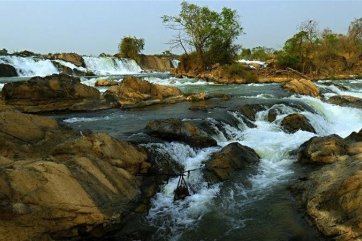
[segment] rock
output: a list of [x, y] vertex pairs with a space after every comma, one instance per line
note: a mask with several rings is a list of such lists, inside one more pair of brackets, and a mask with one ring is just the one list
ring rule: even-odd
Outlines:
[[168, 56], [161, 56], [149, 55], [145, 55], [141, 54], [140, 56], [139, 54], [139, 60], [137, 61], [141, 68], [147, 70], [166, 71], [168, 71], [172, 69], [173, 68], [172, 63], [172, 58]]
[[296, 80], [298, 79], [294, 79], [290, 81], [283, 84], [282, 87], [287, 90], [293, 93], [304, 95], [309, 95], [315, 97], [319, 96], [320, 92], [319, 88], [311, 81], [306, 79], [302, 79]]
[[22, 50], [24, 51], [16, 52], [12, 55], [23, 57], [39, 56], [41, 55], [39, 54], [37, 54], [33, 52], [26, 50]]
[[175, 87], [165, 86], [150, 83], [144, 80], [138, 79], [132, 76], [127, 76], [120, 84], [116, 86], [112, 86], [105, 92], [104, 97], [111, 103], [117, 103], [121, 107], [127, 108], [130, 107], [136, 107], [149, 105], [161, 103], [172, 103], [172, 101], [181, 101], [185, 100], [185, 98], [180, 90]]
[[55, 74], [44, 78], [40, 77], [36, 77], [32, 78], [28, 81], [22, 82], [6, 83], [2, 91], [2, 96], [6, 104], [11, 106], [23, 112], [28, 112], [32, 113], [37, 112], [51, 111], [68, 110], [91, 110], [109, 108], [109, 107], [100, 97], [100, 93], [97, 89], [80, 83], [81, 79], [62, 74]]
[[315, 129], [313, 127], [309, 122], [307, 118], [301, 114], [300, 114], [294, 113], [296, 114], [291, 114], [285, 117], [282, 121], [281, 126], [289, 133], [294, 133], [298, 131], [299, 130], [307, 131], [309, 132], [316, 133]]
[[274, 109], [270, 109], [268, 112], [268, 114], [267, 118], [269, 122], [273, 122], [275, 121], [278, 114], [278, 110]]
[[248, 105], [244, 105], [238, 109], [238, 113], [239, 112], [244, 116], [250, 120], [252, 121], [256, 121], [255, 120], [256, 113], [257, 113], [266, 109], [265, 107], [259, 104], [246, 104]]
[[12, 66], [7, 64], [1, 64], [0, 62], [0, 77], [13, 77], [18, 76], [16, 69]]
[[57, 54], [52, 54], [48, 56], [51, 59], [57, 59], [69, 62], [73, 64], [78, 67], [86, 67], [83, 57], [75, 53], [59, 53]]
[[[144, 203], [145, 199], [141, 191], [142, 179], [135, 175], [139, 173], [147, 173], [151, 165], [148, 161], [148, 156], [146, 152], [128, 143], [114, 139], [106, 134], [96, 134], [80, 135], [65, 127], [58, 125], [56, 121], [46, 117], [41, 117], [8, 111], [0, 113], [0, 240], [12, 241], [25, 240], [49, 240], [50, 235], [55, 240], [77, 240], [91, 232], [93, 228], [105, 227], [112, 223], [120, 223], [125, 222], [125, 217], [136, 209], [139, 203]], [[11, 147], [7, 152], [5, 146]], [[12, 154], [8, 151], [17, 153]]]
[[186, 143], [194, 147], [202, 148], [205, 147], [216, 146], [217, 142], [212, 138], [204, 130], [194, 123], [190, 121], [182, 121], [178, 119], [167, 119], [163, 120], [154, 120], [147, 123], [145, 130], [146, 133], [152, 136], [160, 138], [165, 140], [172, 141], [181, 141]]
[[96, 81], [95, 86], [112, 86], [120, 84], [117, 81], [104, 79], [100, 79]]
[[193, 94], [186, 97], [186, 100], [189, 101], [203, 101], [208, 99], [209, 98], [207, 94], [204, 92], [200, 92], [202, 93]]
[[297, 197], [309, 216], [321, 232], [328, 237], [333, 237], [333, 240], [346, 241], [356, 240], [361, 240], [362, 236], [362, 162], [362, 129], [358, 133], [354, 132], [351, 135], [344, 139], [336, 135], [324, 137], [315, 137], [303, 144], [300, 151], [303, 163], [329, 164], [311, 173], [305, 178], [293, 185], [292, 190]]
[[246, 170], [256, 166], [260, 159], [259, 155], [252, 149], [246, 146], [244, 146], [238, 143], [231, 143], [223, 148], [218, 152], [213, 154], [211, 158], [206, 162], [205, 167], [204, 176], [207, 181], [213, 183], [218, 181], [222, 181], [229, 180], [236, 171]]
[[345, 160], [347, 157], [347, 144], [345, 140], [337, 135], [331, 135], [324, 137], [314, 137], [309, 140], [301, 145], [299, 149], [298, 158], [298, 162], [320, 165], [329, 164], [338, 161]]
[[307, 213], [321, 232], [328, 237], [333, 237], [333, 240], [346, 241], [356, 240], [361, 240], [362, 234], [361, 225], [362, 221], [362, 164], [361, 159], [348, 159], [348, 160], [328, 165], [310, 174], [306, 181], [300, 182], [293, 186], [294, 191], [298, 196]]
[[362, 99], [357, 97], [345, 95], [337, 95], [329, 98], [328, 101], [329, 103], [342, 106], [347, 106], [357, 108], [362, 108]]

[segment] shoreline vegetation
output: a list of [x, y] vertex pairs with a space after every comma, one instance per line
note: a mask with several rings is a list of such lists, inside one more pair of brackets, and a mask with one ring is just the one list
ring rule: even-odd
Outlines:
[[[183, 166], [171, 157], [139, 144], [151, 143], [180, 142], [195, 150], [220, 147], [214, 137], [216, 127], [226, 123], [235, 130], [243, 124], [249, 128], [258, 128], [255, 124], [257, 113], [268, 110], [267, 117], [269, 124], [278, 118], [280, 131], [291, 135], [299, 131], [317, 134], [316, 128], [306, 114], [311, 108], [281, 100], [277, 104], [282, 103], [294, 111], [284, 113], [272, 108], [275, 103], [250, 104], [240, 103], [236, 106], [221, 107], [224, 120], [210, 124], [207, 119], [190, 119], [174, 118], [149, 120], [140, 132], [143, 138], [139, 143], [120, 140], [108, 134], [77, 131], [45, 115], [49, 113], [98, 111], [112, 108], [129, 109], [161, 104], [167, 105], [183, 102], [201, 102], [190, 111], [207, 111], [207, 100], [229, 101], [234, 96], [227, 94], [209, 94], [205, 93], [185, 94], [177, 87], [152, 83], [129, 74], [120, 81], [105, 78], [96, 82], [95, 87], [81, 83], [81, 77], [97, 77], [96, 73], [86, 68], [85, 57], [75, 53], [38, 54], [25, 50], [14, 54], [2, 49], [0, 56], [31, 58], [50, 61], [60, 73], [43, 76], [33, 76], [30, 80], [6, 83], [1, 91], [0, 116], [0, 241], [100, 240], [104, 237], [114, 240], [148, 240], [156, 230], [145, 228], [138, 233], [136, 229], [137, 220], [144, 219], [151, 206], [151, 201], [169, 179], [187, 171]], [[101, 53], [98, 58], [123, 59], [134, 60], [143, 71], [169, 72], [174, 77], [200, 79], [220, 84], [278, 83], [285, 90], [299, 97], [304, 95], [318, 98], [320, 102], [362, 110], [362, 98], [339, 94], [326, 99], [314, 81], [323, 80], [362, 79], [362, 18], [354, 20], [350, 25], [346, 35], [335, 33], [331, 29], [318, 30], [318, 23], [311, 19], [298, 25], [298, 32], [288, 39], [281, 50], [275, 50], [264, 47], [246, 49], [235, 43], [243, 28], [239, 22], [237, 12], [225, 7], [219, 12], [182, 1], [180, 14], [173, 16], [166, 15], [161, 18], [165, 26], [179, 33], [170, 42], [171, 46], [182, 48], [185, 52], [179, 56], [167, 51], [159, 55], [141, 55], [146, 40], [131, 36], [124, 37], [119, 44], [119, 53], [112, 55]], [[362, 128], [343, 138], [337, 135], [315, 136], [291, 151], [298, 164], [310, 168], [311, 172], [295, 181], [290, 188], [306, 215], [324, 236], [342, 241], [360, 240], [362, 236]], [[205, 168], [199, 172], [208, 185], [229, 181], [241, 173], [246, 187], [251, 188], [250, 176], [256, 173], [261, 157], [254, 149], [236, 141], [221, 147], [203, 161]], [[0, 77], [10, 78], [19, 76], [16, 67], [6, 63], [0, 63]], [[230, 111], [240, 118], [225, 121]], [[108, 88], [103, 93], [98, 90], [100, 86]]]

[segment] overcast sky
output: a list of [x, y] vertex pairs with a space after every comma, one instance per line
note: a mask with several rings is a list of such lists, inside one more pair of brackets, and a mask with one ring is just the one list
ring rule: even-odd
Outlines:
[[[133, 35], [145, 39], [145, 48], [144, 53], [160, 53], [168, 48], [167, 43], [172, 35], [172, 31], [164, 27], [161, 20], [162, 15], [176, 15], [180, 9], [180, 1], [85, 1], [55, 1], [51, 0], [45, 1], [6, 1], [0, 0], [0, 49], [5, 48], [11, 51], [29, 50], [40, 53], [57, 52], [77, 52], [83, 54], [117, 53], [117, 44], [123, 36]], [[294, 0], [286, 1], [244, 1], [231, 0], [227, 1], [189, 1], [218, 11], [224, 6], [237, 10], [241, 24], [244, 28], [245, 33], [237, 42], [244, 47], [266, 46], [276, 48], [281, 48], [286, 40], [295, 33], [298, 25], [308, 19], [313, 19], [319, 22], [319, 27], [323, 29], [329, 27], [335, 32], [346, 33], [349, 24], [352, 20], [362, 17], [362, 1], [298, 1]]]

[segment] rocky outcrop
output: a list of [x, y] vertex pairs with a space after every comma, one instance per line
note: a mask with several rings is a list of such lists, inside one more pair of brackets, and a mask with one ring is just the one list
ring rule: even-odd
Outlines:
[[246, 104], [248, 105], [244, 105], [237, 110], [241, 113], [241, 114], [247, 118], [252, 121], [255, 121], [256, 113], [257, 113], [266, 109], [267, 108], [262, 105], [258, 104]]
[[171, 70], [173, 68], [172, 63], [172, 58], [167, 56], [144, 55], [140, 55], [138, 61], [137, 61], [141, 68], [145, 70], [167, 71]]
[[295, 113], [296, 114], [291, 114], [287, 116], [282, 120], [281, 125], [285, 131], [286, 130], [289, 133], [294, 133], [300, 130], [316, 133], [315, 129], [313, 127], [309, 122], [309, 121], [304, 115]]
[[180, 90], [175, 87], [166, 86], [155, 84], [150, 83], [144, 80], [138, 79], [132, 76], [127, 76], [120, 84], [116, 86], [112, 86], [105, 92], [104, 96], [108, 102], [117, 104], [121, 107], [125, 108], [145, 106], [154, 104], [165, 103], [171, 103], [185, 100], [185, 98]]
[[55, 54], [52, 54], [48, 56], [48, 58], [53, 59], [57, 59], [69, 62], [73, 64], [78, 67], [86, 67], [83, 57], [75, 53], [59, 53]]
[[329, 103], [342, 106], [347, 106], [357, 108], [362, 108], [362, 99], [357, 97], [345, 95], [337, 95], [329, 98], [328, 101]]
[[147, 153], [128, 143], [117, 140], [105, 134], [78, 134], [67, 128], [58, 125], [56, 121], [48, 118], [24, 114], [16, 112], [7, 111], [0, 114], [0, 241], [36, 240], [41, 241], [57, 239], [68, 240], [85, 235], [90, 235], [93, 228], [114, 223], [122, 223], [127, 215], [137, 208], [143, 194], [140, 190], [142, 183], [140, 177], [136, 177], [136, 173], [146, 173], [150, 167]]
[[215, 140], [209, 136], [207, 132], [198, 125], [190, 121], [182, 121], [178, 119], [167, 119], [163, 120], [156, 120], [148, 122], [145, 129], [145, 132], [150, 135], [159, 138], [170, 141], [179, 141], [184, 142], [192, 146], [201, 148], [205, 147], [216, 146], [217, 144]]
[[206, 161], [205, 165], [204, 176], [207, 181], [211, 183], [228, 180], [237, 172], [244, 171], [253, 167], [255, 168], [258, 163], [259, 163], [260, 159], [259, 155], [250, 147], [244, 146], [238, 143], [231, 143], [223, 148], [218, 152], [213, 154], [210, 160]]
[[120, 84], [117, 81], [104, 79], [100, 79], [95, 82], [95, 86], [112, 86]]
[[316, 97], [320, 95], [320, 91], [318, 87], [311, 81], [306, 79], [294, 79], [290, 81], [283, 84], [282, 87], [290, 92], [302, 95], [307, 95], [311, 96]]
[[301, 145], [299, 149], [298, 158], [298, 162], [320, 165], [328, 164], [333, 163], [339, 161], [346, 160], [348, 156], [347, 153], [347, 144], [344, 139], [337, 135], [331, 135], [324, 137], [314, 137], [309, 140]]
[[100, 93], [97, 89], [80, 83], [80, 79], [63, 74], [57, 75], [46, 76], [48, 77], [35, 77], [25, 82], [6, 83], [2, 91], [2, 97], [6, 104], [11, 106], [23, 112], [27, 112], [31, 113], [48, 111], [71, 110], [92, 110], [106, 108], [110, 108], [101, 98]]
[[0, 62], [0, 77], [13, 77], [18, 76], [16, 69], [12, 66], [7, 64], [1, 64]]
[[[292, 189], [297, 196], [302, 205], [313, 222], [322, 233], [333, 240], [343, 241], [362, 240], [362, 194], [362, 142], [360, 138], [362, 137], [362, 129], [359, 133], [355, 133], [349, 137], [344, 139], [344, 145], [335, 144], [343, 141], [343, 139], [333, 136], [328, 137], [319, 140], [318, 146], [323, 149], [321, 154], [316, 147], [314, 151], [319, 157], [323, 157], [318, 163], [330, 163], [330, 161], [325, 161], [328, 156], [335, 161], [331, 164], [327, 165], [313, 172], [294, 185]], [[307, 162], [315, 163], [316, 159]], [[314, 139], [313, 142], [317, 143], [318, 139]], [[310, 158], [314, 157], [312, 151]], [[334, 154], [332, 149], [336, 149]], [[326, 153], [325, 157], [321, 155]]]

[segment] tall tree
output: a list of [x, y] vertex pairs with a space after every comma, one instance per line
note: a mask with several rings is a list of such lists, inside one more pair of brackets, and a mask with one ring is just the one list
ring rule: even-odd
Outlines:
[[126, 36], [128, 37], [124, 37], [119, 44], [119, 51], [122, 57], [126, 58], [130, 58], [137, 59], [141, 50], [143, 50], [144, 46], [144, 39], [140, 38], [133, 37], [131, 36]]
[[189, 54], [187, 49], [190, 49], [196, 52], [196, 56], [200, 61], [202, 67], [207, 67], [207, 65], [212, 64], [219, 61], [215, 59], [206, 59], [206, 57], [211, 58], [215, 58], [215, 51], [217, 50], [224, 57], [223, 61], [227, 62], [236, 55], [235, 49], [239, 46], [233, 44], [233, 42], [242, 32], [242, 28], [238, 20], [237, 12], [228, 8], [223, 8], [220, 13], [213, 11], [206, 7], [202, 7], [182, 1], [181, 6], [181, 10], [178, 16], [163, 16], [162, 19], [164, 24], [171, 29], [176, 31], [177, 33], [176, 37], [171, 42], [175, 46], [183, 48], [186, 54]]

